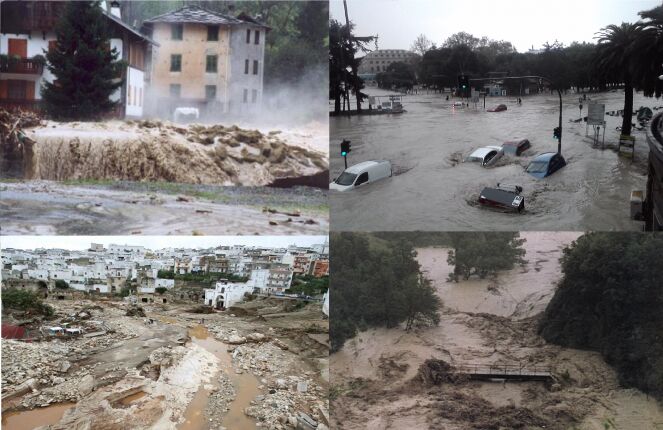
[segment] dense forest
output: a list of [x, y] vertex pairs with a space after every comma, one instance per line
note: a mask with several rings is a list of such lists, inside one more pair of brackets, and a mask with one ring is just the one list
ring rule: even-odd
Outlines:
[[609, 232], [586, 234], [565, 249], [561, 260], [563, 277], [555, 294], [544, 314], [540, 326], [540, 333], [547, 341], [569, 347], [599, 351], [608, 363], [616, 368], [622, 384], [636, 387], [663, 400], [663, 308], [663, 266], [662, 262], [663, 236], [657, 235]]
[[338, 233], [331, 235], [330, 245], [332, 252], [330, 269], [333, 274], [330, 300], [333, 304], [331, 308], [330, 329], [331, 346], [333, 351], [340, 349], [346, 341], [354, 336], [358, 330], [362, 330], [372, 327], [396, 327], [404, 323], [405, 330], [419, 324], [439, 324], [437, 311], [441, 304], [428, 280], [421, 275], [415, 252], [411, 244], [400, 240], [385, 240], [368, 234]]
[[212, 11], [234, 16], [244, 12], [260, 20], [271, 28], [266, 40], [265, 64], [265, 84], [267, 89], [271, 86], [298, 82], [306, 72], [323, 69], [326, 64], [328, 53], [328, 3], [323, 1], [200, 1], [179, 0], [175, 1], [126, 1], [121, 3], [123, 20], [138, 29], [146, 19], [171, 11], [186, 5], [196, 5]]

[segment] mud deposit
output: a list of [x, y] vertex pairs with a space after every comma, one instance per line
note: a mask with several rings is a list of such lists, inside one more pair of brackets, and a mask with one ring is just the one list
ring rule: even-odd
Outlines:
[[57, 123], [44, 120], [41, 125], [23, 130], [30, 142], [23, 151], [23, 179], [45, 179], [54, 180], [77, 179], [107, 179], [180, 182], [184, 183], [230, 185], [266, 185], [277, 179], [309, 176], [328, 170], [328, 155], [301, 141], [316, 140], [312, 135], [297, 135], [298, 142], [292, 144], [282, 138], [280, 131], [261, 132], [232, 126], [191, 124], [186, 126], [165, 122], [144, 120], [140, 121], [112, 121], [101, 123]]
[[164, 189], [145, 183], [118, 183], [110, 185], [88, 186], [67, 185], [49, 181], [31, 181], [22, 183], [0, 183], [0, 212], [3, 234], [113, 234], [179, 234], [183, 235], [248, 234], [327, 234], [329, 221], [326, 192], [308, 188], [278, 189], [255, 187], [180, 186], [173, 190], [168, 187]]
[[[543, 428], [561, 430], [641, 429], [654, 430], [663, 428], [663, 407], [637, 390], [620, 388], [616, 374], [598, 353], [569, 349], [547, 344], [536, 332], [537, 318], [552, 296], [559, 273], [559, 259], [562, 249], [580, 234], [574, 233], [534, 233], [525, 233], [528, 265], [503, 273], [493, 279], [463, 281], [457, 284], [445, 282], [450, 269], [447, 263], [447, 249], [417, 249], [419, 263], [444, 303], [439, 327], [420, 328], [408, 333], [401, 329], [371, 329], [348, 341], [341, 350], [330, 357], [334, 385], [331, 389], [333, 428], [344, 429], [490, 429]], [[462, 378], [451, 378], [438, 385], [427, 384], [421, 379], [420, 366], [428, 359], [442, 360], [453, 366], [472, 365], [519, 365], [525, 367], [539, 366], [552, 369], [553, 382], [517, 381], [472, 381]]]
[[62, 417], [64, 413], [72, 408], [76, 404], [72, 403], [66, 403], [64, 404], [53, 405], [45, 408], [37, 409], [29, 411], [17, 412], [12, 412], [2, 415], [2, 428], [6, 430], [32, 430], [37, 427], [49, 425], [57, 423]]

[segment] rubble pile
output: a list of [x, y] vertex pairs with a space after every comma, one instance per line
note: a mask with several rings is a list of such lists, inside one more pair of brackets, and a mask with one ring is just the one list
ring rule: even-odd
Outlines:
[[4, 109], [0, 109], [0, 139], [3, 146], [8, 144], [15, 145], [21, 145], [25, 138], [23, 131], [24, 128], [34, 127], [41, 124], [41, 118], [36, 113], [21, 111], [23, 110], [8, 111]]

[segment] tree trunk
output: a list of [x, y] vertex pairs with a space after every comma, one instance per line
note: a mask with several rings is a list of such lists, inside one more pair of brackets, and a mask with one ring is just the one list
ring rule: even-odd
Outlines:
[[336, 114], [340, 113], [341, 109], [341, 99], [340, 92], [336, 94], [334, 98], [334, 111]]
[[625, 82], [625, 101], [623, 113], [623, 118], [621, 134], [630, 136], [631, 132], [632, 124], [633, 102], [633, 89], [631, 81], [629, 76], [627, 76]]

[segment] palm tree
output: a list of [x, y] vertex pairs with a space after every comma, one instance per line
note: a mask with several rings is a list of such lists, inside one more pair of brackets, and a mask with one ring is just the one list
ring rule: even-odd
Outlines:
[[663, 73], [663, 6], [659, 6], [651, 10], [638, 13], [646, 21], [638, 23], [640, 30], [640, 34], [636, 41], [634, 48], [638, 55], [639, 60], [634, 76], [634, 80], [638, 88], [642, 89], [646, 96], [653, 96], [660, 97], [663, 92], [663, 82], [657, 78]]
[[625, 98], [621, 131], [622, 135], [630, 135], [633, 110], [634, 73], [637, 68], [635, 62], [639, 61], [635, 49], [636, 42], [641, 35], [641, 28], [639, 24], [623, 23], [619, 26], [613, 24], [601, 29], [597, 34], [598, 43], [595, 64], [597, 68], [609, 82], [624, 84]]

